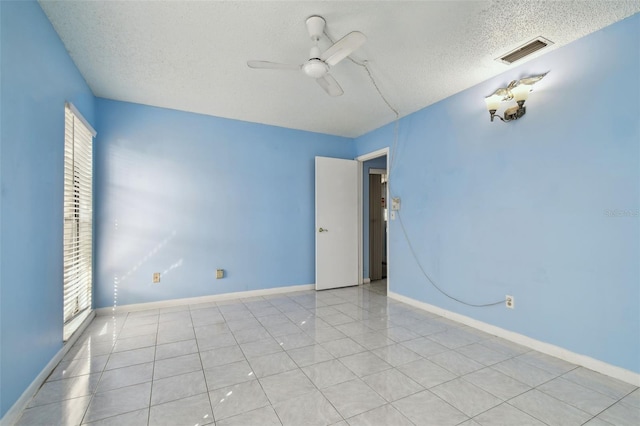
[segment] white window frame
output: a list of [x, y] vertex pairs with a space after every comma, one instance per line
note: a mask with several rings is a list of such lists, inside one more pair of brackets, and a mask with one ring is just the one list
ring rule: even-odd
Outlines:
[[93, 138], [97, 134], [93, 128], [71, 103], [65, 103], [64, 189], [63, 214], [64, 218], [63, 231], [63, 319], [64, 323], [63, 340], [67, 341], [92, 311], [93, 240]]

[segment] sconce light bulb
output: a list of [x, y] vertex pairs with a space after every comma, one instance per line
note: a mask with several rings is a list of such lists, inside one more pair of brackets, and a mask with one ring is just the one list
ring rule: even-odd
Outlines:
[[531, 89], [531, 86], [523, 84], [519, 84], [510, 90], [516, 102], [521, 101], [525, 101], [528, 99], [528, 95]]
[[499, 108], [500, 104], [503, 98], [497, 95], [492, 95], [490, 96], [485, 98], [486, 105], [488, 110], [491, 111], [497, 111]]

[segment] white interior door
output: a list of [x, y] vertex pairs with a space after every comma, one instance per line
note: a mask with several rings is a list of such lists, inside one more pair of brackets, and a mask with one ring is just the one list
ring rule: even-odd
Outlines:
[[358, 285], [358, 161], [323, 157], [315, 157], [316, 246], [316, 290]]

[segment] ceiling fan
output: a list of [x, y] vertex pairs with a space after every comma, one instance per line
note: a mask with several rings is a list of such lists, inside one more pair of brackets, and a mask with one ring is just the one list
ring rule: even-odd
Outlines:
[[359, 48], [366, 40], [365, 35], [357, 31], [351, 32], [336, 42], [321, 54], [318, 44], [321, 36], [323, 35], [326, 22], [321, 16], [314, 15], [307, 18], [306, 23], [309, 35], [314, 44], [310, 52], [308, 60], [300, 65], [276, 63], [265, 61], [248, 61], [247, 64], [250, 68], [259, 69], [270, 69], [301, 70], [306, 75], [315, 79], [325, 92], [331, 96], [341, 96], [344, 92], [338, 83], [329, 73], [330, 68], [334, 66]]

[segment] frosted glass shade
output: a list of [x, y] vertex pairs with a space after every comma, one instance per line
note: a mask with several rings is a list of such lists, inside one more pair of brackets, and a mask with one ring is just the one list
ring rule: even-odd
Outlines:
[[531, 89], [530, 85], [520, 84], [511, 89], [511, 92], [516, 102], [517, 101], [525, 101], [528, 99], [528, 95]]
[[502, 97], [497, 95], [492, 95], [490, 96], [485, 98], [486, 106], [489, 111], [494, 110], [498, 110], [501, 102], [502, 101]]

